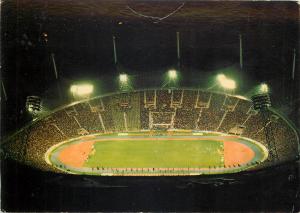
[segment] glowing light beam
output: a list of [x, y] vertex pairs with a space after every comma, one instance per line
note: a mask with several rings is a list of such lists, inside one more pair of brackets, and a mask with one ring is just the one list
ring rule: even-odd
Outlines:
[[93, 93], [94, 88], [93, 85], [89, 84], [80, 84], [78, 85], [72, 85], [70, 89], [70, 91], [74, 94], [72, 95], [80, 96], [91, 95], [89, 94]]
[[173, 80], [177, 79], [177, 71], [172, 69], [173, 70], [169, 70], [168, 73], [168, 77], [171, 79], [169, 80]]
[[119, 79], [121, 83], [127, 83], [128, 81], [128, 75], [126, 74], [120, 74]]
[[236, 82], [234, 80], [227, 78], [224, 74], [221, 74], [217, 75], [217, 81], [219, 82], [220, 86], [221, 86], [225, 89], [229, 89], [232, 90], [236, 88]]

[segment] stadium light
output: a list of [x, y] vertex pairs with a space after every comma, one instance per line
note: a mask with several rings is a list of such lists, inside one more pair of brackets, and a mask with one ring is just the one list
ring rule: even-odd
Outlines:
[[236, 87], [236, 82], [233, 80], [229, 79], [225, 79], [225, 80], [221, 82], [221, 86], [225, 88], [226, 89], [235, 89]]
[[31, 106], [30, 104], [27, 110], [29, 110], [27, 111], [31, 113], [32, 112], [33, 112], [32, 104]]
[[171, 69], [167, 71], [164, 75], [164, 79], [162, 87], [175, 88], [178, 86], [178, 82], [180, 79], [180, 73], [175, 69]]
[[119, 77], [119, 89], [124, 92], [129, 91], [133, 89], [131, 78], [130, 76], [124, 73], [122, 74], [120, 74]]
[[217, 76], [217, 80], [220, 82], [226, 79], [226, 76], [223, 74], [218, 74]]
[[236, 88], [236, 82], [234, 80], [227, 78], [224, 74], [221, 74], [217, 75], [217, 80], [221, 86], [225, 89], [229, 89], [232, 90]]
[[260, 85], [259, 92], [262, 93], [268, 93], [269, 92], [269, 88], [267, 84], [263, 83]]
[[170, 80], [176, 80], [177, 78], [177, 71], [173, 69], [168, 71], [168, 76]]
[[80, 84], [78, 85], [72, 85], [70, 89], [70, 90], [75, 98], [76, 95], [77, 96], [88, 96], [93, 93], [94, 88], [92, 84]]
[[128, 82], [128, 75], [126, 74], [120, 74], [119, 77], [120, 83], [124, 84]]

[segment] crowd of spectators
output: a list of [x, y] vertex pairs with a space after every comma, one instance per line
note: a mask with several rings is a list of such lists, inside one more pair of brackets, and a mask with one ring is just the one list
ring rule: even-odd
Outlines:
[[243, 100], [231, 97], [226, 98], [230, 100], [234, 99], [234, 101], [226, 104], [223, 109], [226, 110], [227, 110], [226, 116], [224, 120], [220, 126], [218, 130], [219, 131], [224, 132], [228, 132], [231, 131], [229, 130], [238, 126], [243, 126], [245, 121], [247, 117], [247, 113], [252, 106], [250, 102]]
[[[191, 130], [216, 131], [227, 133], [233, 128], [237, 126], [243, 126], [242, 136], [253, 139], [263, 144], [268, 148], [268, 141], [266, 141], [266, 128], [271, 128], [274, 140], [278, 153], [278, 160], [287, 160], [296, 156], [298, 139], [294, 132], [282, 118], [278, 117], [274, 119], [273, 113], [270, 112], [265, 116], [252, 110], [250, 101], [227, 95], [205, 91], [189, 90], [176, 90], [176, 92], [162, 89], [118, 94], [77, 103], [54, 112], [47, 117], [37, 121], [14, 136], [10, 140], [5, 146], [10, 156], [18, 160], [33, 164], [39, 167], [47, 169], [54, 169], [45, 163], [44, 157], [45, 153], [51, 146], [68, 139], [79, 137], [80, 135], [78, 130], [86, 130], [88, 134], [127, 131], [150, 130], [165, 129], [170, 128]], [[156, 124], [171, 124], [169, 125], [150, 125], [150, 120]]]
[[89, 133], [93, 133], [104, 132], [101, 122], [99, 118], [99, 112], [92, 112], [91, 110], [91, 106], [88, 102], [85, 102], [81, 103], [74, 105], [74, 107], [77, 113], [76, 118], [77, 120], [80, 124], [81, 128], [83, 128]]
[[219, 94], [215, 93], [217, 94], [212, 94], [210, 101], [210, 103], [209, 108], [202, 108], [201, 116], [198, 122], [198, 127], [200, 130], [213, 131], [217, 130], [219, 124], [225, 111], [222, 108], [224, 100], [226, 96], [222, 94]]

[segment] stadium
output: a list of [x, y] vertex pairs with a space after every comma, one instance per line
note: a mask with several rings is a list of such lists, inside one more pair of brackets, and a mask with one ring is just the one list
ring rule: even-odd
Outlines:
[[14, 0], [1, 2], [1, 98], [1, 141], [0, 145], [1, 167], [1, 211], [23, 212], [50, 211], [61, 212], [122, 211], [221, 211], [232, 212], [253, 211], [298, 212], [300, 208], [300, 148], [299, 131], [300, 127], [299, 16], [299, 5], [295, 2], [227, 2], [177, 1], [109, 1]]
[[[234, 173], [239, 171], [259, 169], [297, 159], [299, 152], [299, 140], [295, 129], [290, 125], [288, 121], [273, 110], [261, 113], [254, 110], [253, 105], [248, 99], [231, 95], [191, 89], [155, 89], [151, 90], [137, 91], [109, 95], [86, 100], [57, 109], [51, 114], [37, 120], [29, 126], [16, 133], [5, 146], [10, 156], [16, 160], [46, 171], [99, 175], [192, 175]], [[272, 144], [266, 136], [266, 129], [271, 129], [273, 138]]]

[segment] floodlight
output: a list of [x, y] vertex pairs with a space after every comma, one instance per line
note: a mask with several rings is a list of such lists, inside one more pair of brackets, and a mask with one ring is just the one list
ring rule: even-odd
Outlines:
[[133, 89], [132, 83], [131, 79], [132, 80], [130, 76], [124, 73], [122, 74], [120, 74], [119, 77], [119, 89], [124, 92], [127, 91], [129, 91]]
[[224, 87], [226, 89], [235, 89], [236, 87], [236, 82], [234, 80], [228, 79], [226, 79], [220, 82], [222, 87]]
[[119, 79], [121, 83], [127, 83], [128, 79], [128, 78], [127, 74], [120, 74]]
[[217, 77], [217, 79], [221, 86], [225, 89], [235, 89], [236, 87], [236, 82], [233, 80], [228, 78], [223, 74], [218, 74]]
[[75, 93], [77, 89], [77, 85], [72, 85], [70, 89], [71, 92], [74, 93]]
[[173, 69], [168, 71], [168, 76], [171, 80], [175, 80], [177, 77], [177, 71]]
[[70, 89], [70, 90], [73, 94], [75, 96], [84, 96], [89, 95], [93, 92], [94, 88], [93, 85], [89, 84], [81, 84], [77, 85], [72, 85]]
[[31, 105], [28, 106], [28, 111], [31, 112], [33, 112], [33, 106]]
[[269, 88], [267, 84], [263, 83], [261, 84], [259, 89], [260, 93], [268, 93], [269, 92]]
[[81, 85], [79, 86], [78, 86], [77, 90], [77, 94], [80, 95], [84, 95], [91, 94], [93, 91], [93, 85]]
[[218, 74], [217, 76], [217, 80], [220, 82], [226, 79], [226, 76], [223, 74]]

